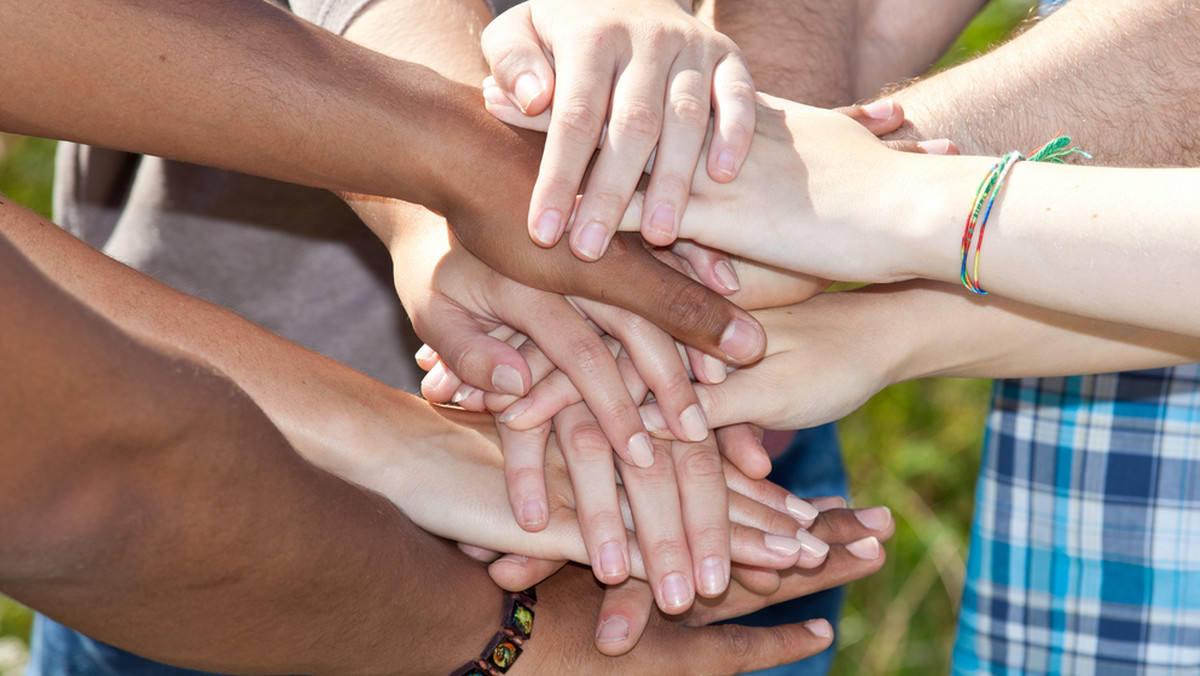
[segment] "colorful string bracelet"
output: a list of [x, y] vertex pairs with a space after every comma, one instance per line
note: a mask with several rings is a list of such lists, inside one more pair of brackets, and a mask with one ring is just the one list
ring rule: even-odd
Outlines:
[[[1005, 180], [1015, 164], [1026, 158], [1015, 150], [1007, 154], [991, 167], [978, 188], [964, 228], [960, 252], [961, 257], [960, 280], [966, 288], [977, 294], [984, 295], [988, 294], [979, 286], [979, 260], [986, 224]], [[1075, 147], [1070, 147], [1071, 138], [1057, 134], [1055, 138], [1030, 154], [1028, 161], [1063, 163], [1066, 156], [1076, 153], [1091, 160], [1091, 155]], [[973, 243], [974, 245], [973, 264], [967, 269]]]
[[536, 593], [534, 587], [522, 592], [506, 592], [501, 628], [491, 640], [479, 658], [466, 664], [452, 672], [450, 676], [495, 676], [506, 673], [520, 656], [524, 642], [531, 638], [534, 616], [532, 608], [536, 602]]

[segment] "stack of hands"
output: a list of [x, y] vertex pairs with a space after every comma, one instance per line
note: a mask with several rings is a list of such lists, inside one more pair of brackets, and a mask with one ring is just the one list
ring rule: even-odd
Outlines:
[[[772, 465], [761, 444], [761, 426], [784, 429], [830, 421], [848, 410], [829, 400], [820, 415], [801, 421], [789, 413], [791, 366], [768, 350], [786, 340], [788, 304], [806, 301], [830, 285], [823, 277], [791, 271], [785, 226], [802, 213], [786, 196], [812, 212], [806, 193], [778, 183], [796, 171], [793, 146], [813, 145], [812, 156], [843, 156], [844, 176], [828, 177], [844, 196], [858, 187], [853, 149], [896, 155], [874, 136], [896, 130], [904, 122], [901, 109], [889, 101], [830, 112], [757, 95], [737, 46], [672, 4], [651, 44], [612, 40], [646, 18], [640, 12], [542, 19], [535, 1], [498, 16], [482, 37], [492, 71], [482, 90], [488, 111], [510, 125], [548, 134], [529, 213], [529, 238], [558, 257], [449, 221], [454, 234], [436, 232], [392, 251], [441, 248], [441, 257], [397, 260], [397, 287], [427, 344], [418, 354], [426, 399], [494, 415], [496, 426], [450, 409], [444, 414], [500, 442], [503, 460], [487, 455], [443, 471], [462, 480], [461, 495], [477, 496], [448, 515], [444, 509], [404, 508], [413, 520], [486, 562], [499, 585], [516, 591], [544, 579], [570, 560], [588, 565], [610, 591], [597, 626], [597, 646], [616, 655], [636, 644], [654, 600], [661, 611], [702, 623], [739, 615], [778, 599], [802, 579], [807, 593], [877, 571], [894, 524], [886, 507], [850, 511], [842, 498], [821, 496], [805, 501], [764, 479]], [[558, 264], [567, 245], [580, 261], [593, 261], [594, 271], [580, 276], [578, 261]], [[953, 151], [951, 144], [905, 144], [900, 149]], [[557, 49], [555, 35], [590, 37]], [[625, 51], [586, 47], [618, 42]], [[849, 278], [832, 268], [818, 271], [831, 278]]]

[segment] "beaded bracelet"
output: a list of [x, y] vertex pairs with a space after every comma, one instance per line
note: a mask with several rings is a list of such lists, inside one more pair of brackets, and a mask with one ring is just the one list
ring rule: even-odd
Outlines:
[[452, 672], [450, 676], [493, 676], [506, 673], [522, 652], [523, 643], [531, 638], [534, 616], [532, 607], [536, 602], [536, 593], [534, 587], [522, 592], [506, 592], [501, 628], [491, 640], [479, 658], [466, 664]]
[[[979, 260], [986, 224], [1004, 181], [1015, 164], [1026, 158], [1016, 151], [1012, 151], [991, 167], [978, 188], [964, 228], [960, 252], [961, 257], [960, 280], [966, 288], [977, 294], [984, 295], [988, 294], [980, 286], [978, 280]], [[1066, 163], [1063, 158], [1071, 154], [1079, 154], [1091, 160], [1091, 155], [1077, 148], [1070, 147], [1071, 137], [1057, 135], [1054, 139], [1031, 153], [1028, 160], [1038, 162]], [[968, 259], [974, 240], [974, 255], [972, 269], [968, 274]], [[977, 230], [978, 238], [974, 238]]]

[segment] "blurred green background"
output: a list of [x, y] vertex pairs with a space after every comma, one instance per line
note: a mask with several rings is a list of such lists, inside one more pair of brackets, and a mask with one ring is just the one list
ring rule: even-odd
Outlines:
[[[947, 672], [962, 581], [983, 423], [991, 383], [983, 381], [928, 380], [889, 387], [840, 423], [855, 505], [889, 505], [897, 519], [897, 533], [888, 545], [888, 563], [878, 574], [850, 586], [847, 605], [838, 633], [839, 652], [834, 671], [838, 676], [925, 676]], [[0, 135], [0, 193], [49, 217], [54, 143], [47, 140]], [[1029, 16], [1034, 3], [1027, 0], [992, 0], [938, 65], [943, 67], [980, 52], [1007, 35], [1020, 22]], [[26, 609], [0, 595], [0, 676], [19, 676], [24, 673], [30, 617]]]

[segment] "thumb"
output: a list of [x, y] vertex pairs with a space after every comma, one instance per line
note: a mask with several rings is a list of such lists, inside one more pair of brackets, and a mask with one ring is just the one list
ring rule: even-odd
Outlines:
[[486, 27], [481, 37], [481, 46], [497, 86], [524, 114], [533, 116], [543, 112], [551, 102], [554, 85], [554, 72], [543, 48], [543, 41], [533, 23], [531, 10], [528, 3], [524, 3], [500, 15]]

